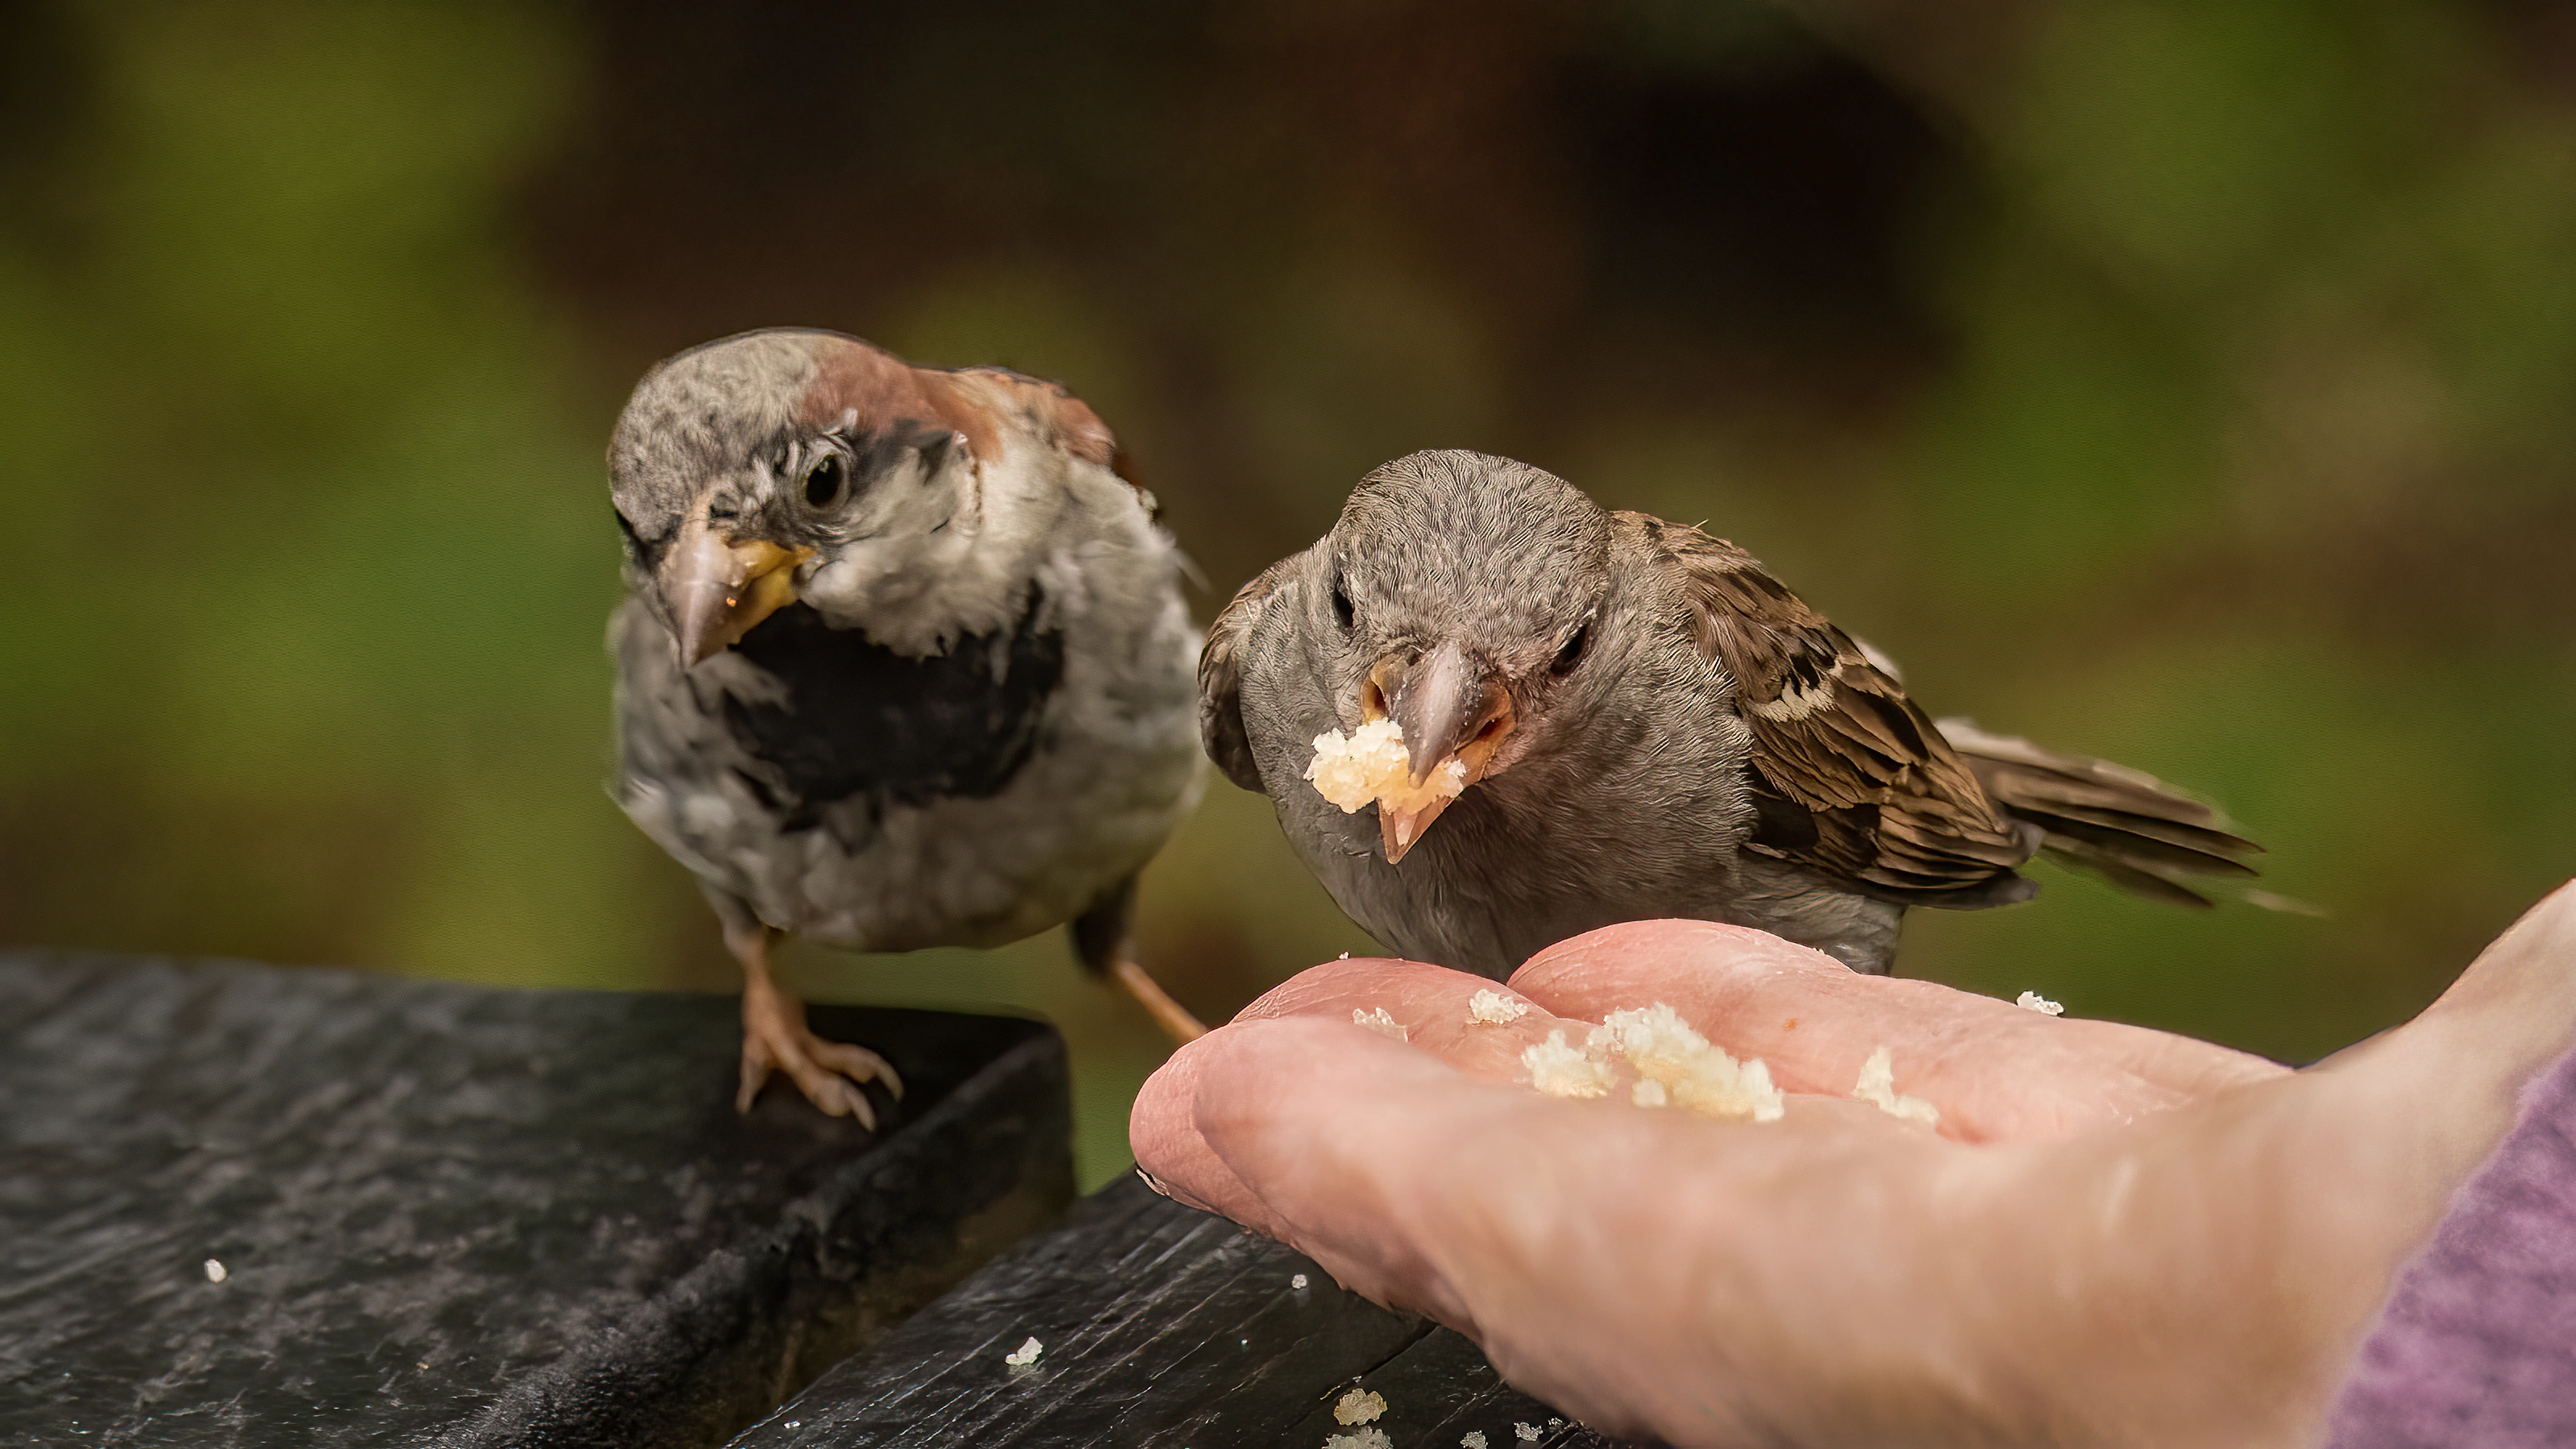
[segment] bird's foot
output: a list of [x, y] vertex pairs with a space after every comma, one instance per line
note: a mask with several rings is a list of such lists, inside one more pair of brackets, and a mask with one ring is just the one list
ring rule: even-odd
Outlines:
[[850, 1115], [872, 1132], [876, 1126], [875, 1112], [859, 1085], [872, 1079], [883, 1083], [893, 1098], [900, 1100], [904, 1087], [895, 1069], [880, 1055], [861, 1047], [819, 1038], [806, 1029], [804, 1003], [760, 978], [748, 983], [743, 1000], [744, 1037], [737, 1110], [747, 1112], [773, 1070], [785, 1072], [817, 1109], [831, 1116]]

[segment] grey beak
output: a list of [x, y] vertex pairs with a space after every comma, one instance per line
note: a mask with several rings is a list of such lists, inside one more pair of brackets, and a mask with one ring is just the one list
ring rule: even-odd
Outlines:
[[1508, 728], [1511, 711], [1510, 698], [1491, 668], [1468, 654], [1455, 641], [1445, 641], [1405, 669], [1389, 699], [1388, 714], [1400, 727], [1409, 754], [1414, 783], [1421, 784], [1436, 768], [1485, 735], [1498, 721]]

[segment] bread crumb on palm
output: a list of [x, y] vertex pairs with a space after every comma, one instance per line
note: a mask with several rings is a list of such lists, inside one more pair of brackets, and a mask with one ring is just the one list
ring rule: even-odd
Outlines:
[[1385, 1009], [1381, 1007], [1373, 1009], [1354, 1008], [1352, 1014], [1353, 1023], [1401, 1042], [1410, 1040], [1408, 1030]]
[[1852, 1094], [1854, 1099], [1871, 1103], [1899, 1118], [1935, 1127], [1939, 1119], [1938, 1109], [1927, 1101], [1894, 1092], [1891, 1048], [1882, 1045], [1864, 1063]]
[[1393, 1449], [1392, 1441], [1384, 1431], [1374, 1426], [1368, 1426], [1359, 1429], [1355, 1434], [1331, 1434], [1324, 1443], [1323, 1449]]
[[2024, 990], [2018, 997], [2015, 1004], [2020, 1007], [2038, 1012], [2052, 1017], [2062, 1015], [2064, 1009], [2061, 1004], [2044, 998], [2034, 991]]
[[1551, 1031], [1547, 1041], [1524, 1049], [1521, 1059], [1527, 1083], [1550, 1096], [1587, 1099], [1605, 1096], [1617, 1078], [1612, 1058], [1624, 1058], [1639, 1076], [1630, 1091], [1630, 1101], [1641, 1108], [1676, 1105], [1717, 1120], [1776, 1121], [1785, 1114], [1785, 1096], [1773, 1083], [1766, 1064], [1757, 1059], [1739, 1061], [1701, 1036], [1666, 1003], [1611, 1012], [1578, 1049], [1566, 1043], [1563, 1031]]
[[1609, 1064], [1567, 1044], [1563, 1030], [1552, 1030], [1545, 1042], [1525, 1048], [1520, 1058], [1529, 1085], [1549, 1096], [1572, 1099], [1599, 1098], [1607, 1093], [1614, 1077]]
[[1490, 989], [1480, 989], [1469, 1000], [1469, 1014], [1471, 1022], [1500, 1025], [1510, 1023], [1528, 1014], [1531, 1008], [1527, 1002]]
[[1028, 1337], [1018, 1349], [1004, 1355], [1004, 1362], [1014, 1367], [1025, 1367], [1036, 1362], [1042, 1351], [1042, 1344], [1035, 1337]]
[[[1666, 1003], [1612, 1012], [1594, 1032], [1591, 1047], [1618, 1050], [1645, 1081], [1655, 1082], [1669, 1102], [1718, 1120], [1774, 1121], [1784, 1114], [1784, 1095], [1773, 1083], [1765, 1063], [1757, 1059], [1739, 1061], [1703, 1037]], [[1632, 1101], [1641, 1106], [1654, 1105], [1652, 1093], [1632, 1093]]]
[[1348, 815], [1374, 802], [1405, 811], [1419, 811], [1460, 794], [1466, 788], [1465, 765], [1453, 758], [1419, 785], [1413, 783], [1410, 757], [1399, 726], [1389, 718], [1369, 722], [1346, 734], [1338, 729], [1314, 737], [1314, 754], [1304, 774], [1321, 796]]
[[1382, 1394], [1354, 1387], [1341, 1396], [1334, 1409], [1334, 1416], [1337, 1422], [1347, 1427], [1373, 1422], [1387, 1411], [1387, 1404]]

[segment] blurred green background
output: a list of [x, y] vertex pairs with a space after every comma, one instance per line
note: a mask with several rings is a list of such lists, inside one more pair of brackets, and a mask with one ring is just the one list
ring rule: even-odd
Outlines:
[[[2404, 1018], [2576, 860], [2576, 22], [2563, 4], [2223, 0], [2069, 5], [1667, 0], [1449, 5], [1310, 0], [946, 6], [23, 2], [0, 8], [0, 466], [9, 601], [0, 635], [0, 940], [344, 964], [502, 984], [726, 990], [735, 979], [691, 886], [608, 803], [604, 618], [618, 587], [600, 451], [625, 389], [659, 355], [757, 324], [831, 325], [937, 364], [999, 362], [1065, 380], [1119, 429], [1221, 599], [1254, 570], [1316, 536], [1362, 471], [1415, 447], [1470, 446], [1538, 461], [1613, 504], [1709, 522], [1905, 664], [1926, 704], [2198, 787], [2272, 848], [2265, 885], [2325, 914], [2161, 911], [2044, 867], [2041, 901], [2007, 913], [1915, 915], [1907, 971], [2306, 1059]], [[1370, 948], [1293, 862], [1261, 801], [1220, 782], [1146, 881], [1144, 947], [1182, 998], [1217, 1018], [1314, 959]], [[1079, 979], [1053, 936], [994, 954], [793, 958], [817, 997], [1037, 1010], [1074, 1042], [1086, 1183], [1125, 1166], [1124, 1106], [1162, 1047], [1140, 1013]]]

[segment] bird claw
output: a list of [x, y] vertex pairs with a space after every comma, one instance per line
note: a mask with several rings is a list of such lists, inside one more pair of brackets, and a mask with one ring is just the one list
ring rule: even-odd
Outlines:
[[876, 1114], [859, 1085], [871, 1079], [882, 1082], [897, 1101], [904, 1095], [900, 1076], [882, 1056], [865, 1048], [816, 1037], [802, 1025], [801, 1011], [761, 1010], [747, 997], [740, 1081], [735, 1104], [739, 1112], [748, 1112], [773, 1071], [784, 1071], [813, 1105], [828, 1116], [851, 1116], [870, 1132], [877, 1128]]

